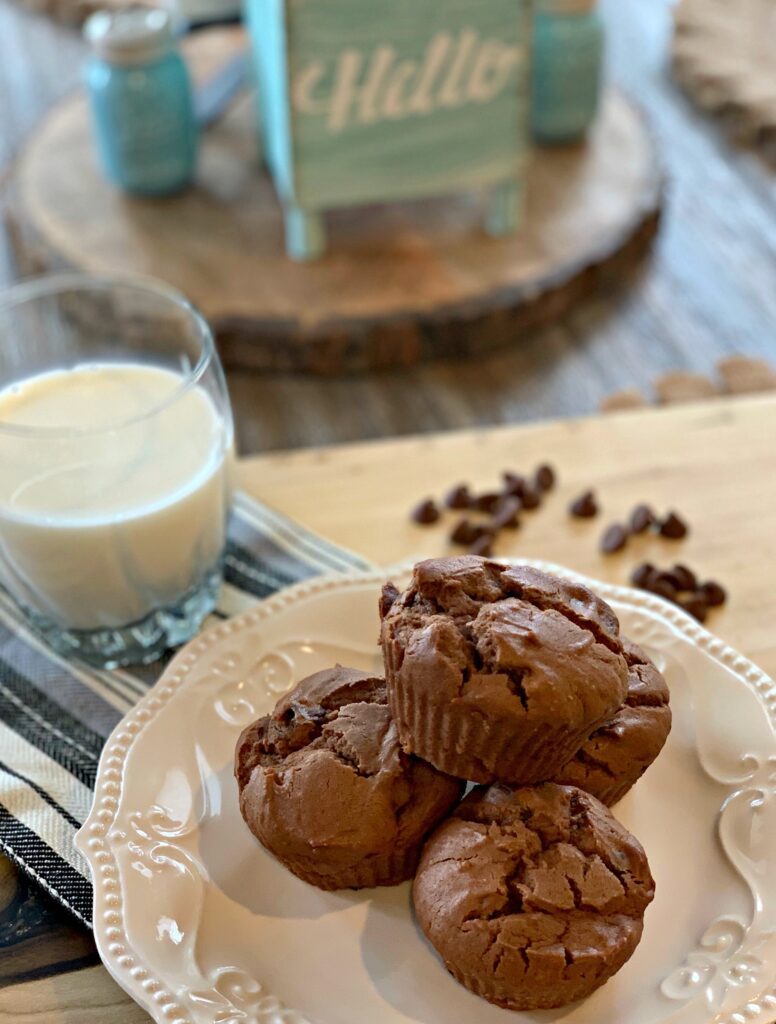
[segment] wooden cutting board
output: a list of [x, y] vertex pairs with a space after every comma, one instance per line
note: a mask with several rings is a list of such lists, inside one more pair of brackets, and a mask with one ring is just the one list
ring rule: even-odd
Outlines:
[[[452, 512], [438, 525], [420, 528], [410, 521], [409, 512], [423, 497], [440, 497], [453, 483], [468, 482], [482, 490], [493, 489], [504, 469], [529, 472], [546, 460], [558, 470], [559, 484], [539, 511], [525, 514], [522, 530], [502, 533], [495, 554], [548, 559], [602, 580], [626, 584], [633, 566], [647, 559], [664, 568], [681, 561], [730, 587], [730, 606], [711, 615], [708, 626], [776, 677], [776, 446], [776, 395], [747, 398], [720, 398], [697, 404], [599, 417], [437, 435], [267, 456], [243, 462], [240, 476], [245, 489], [312, 529], [384, 566], [407, 559], [453, 552], [445, 536], [457, 518]], [[672, 542], [651, 534], [633, 539], [622, 555], [602, 556], [597, 547], [604, 526], [625, 519], [636, 503], [649, 502], [659, 514], [676, 508], [692, 527], [686, 542]], [[569, 519], [567, 504], [589, 487], [596, 490], [602, 509], [600, 517], [587, 521]]]

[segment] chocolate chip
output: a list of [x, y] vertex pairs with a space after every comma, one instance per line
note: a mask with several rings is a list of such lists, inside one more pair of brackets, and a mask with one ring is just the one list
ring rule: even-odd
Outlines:
[[490, 557], [493, 553], [493, 537], [488, 534], [484, 534], [472, 544], [469, 549], [469, 554], [485, 557]]
[[526, 487], [526, 482], [524, 477], [518, 474], [506, 470], [502, 475], [504, 483], [504, 490], [506, 494], [521, 497]]
[[649, 563], [644, 563], [633, 570], [630, 578], [633, 585], [641, 589], [647, 590], [651, 590], [651, 584], [656, 577], [657, 572], [654, 566]]
[[458, 510], [466, 509], [470, 507], [472, 503], [472, 496], [468, 485], [464, 484], [459, 484], [452, 488], [446, 495], [444, 499], [444, 503], [448, 508]]
[[569, 514], [574, 517], [579, 518], [592, 518], [598, 515], [599, 509], [593, 491], [586, 491], [570, 504], [569, 509]]
[[681, 574], [677, 573], [673, 570], [666, 570], [659, 573], [659, 578], [666, 581], [673, 587], [676, 592], [685, 591], [688, 589], [695, 589], [693, 588], [686, 588], [683, 584], [684, 580]]
[[703, 595], [699, 592], [684, 598], [680, 599], [679, 604], [685, 611], [701, 623], [705, 622], [708, 615], [709, 608], [709, 604]]
[[515, 529], [519, 527], [519, 513], [522, 509], [522, 500], [513, 496], [503, 496], [494, 513], [491, 523], [492, 528], [497, 531], [501, 529]]
[[645, 504], [639, 504], [632, 511], [629, 522], [629, 526], [631, 534], [640, 534], [645, 532], [655, 521], [655, 516], [650, 507]]
[[694, 572], [686, 566], [682, 564], [676, 564], [673, 568], [672, 573], [677, 581], [679, 591], [695, 591], [698, 586], [697, 578]]
[[533, 510], [539, 507], [541, 503], [541, 498], [539, 492], [534, 488], [529, 485], [525, 485], [520, 496], [524, 510]]
[[600, 547], [601, 551], [606, 554], [612, 554], [621, 551], [626, 545], [628, 533], [621, 524], [614, 523], [604, 533], [601, 540]]
[[718, 607], [724, 605], [727, 600], [727, 592], [720, 584], [715, 581], [708, 581], [701, 585], [698, 590], [698, 594], [703, 597], [710, 607]]
[[473, 523], [467, 518], [462, 518], [450, 535], [450, 539], [452, 543], [462, 546], [468, 546], [476, 541], [486, 532], [483, 527]]
[[503, 498], [503, 494], [496, 492], [488, 492], [475, 497], [473, 501], [473, 507], [481, 511], [488, 513], [493, 513]]
[[556, 481], [556, 475], [554, 469], [548, 464], [543, 464], [536, 470], [534, 481], [536, 489], [541, 492], [548, 492], [554, 488]]
[[650, 582], [649, 591], [670, 601], [675, 602], [677, 598], [677, 591], [675, 586], [662, 574], [656, 574]]
[[412, 517], [413, 521], [420, 525], [430, 525], [437, 522], [440, 517], [440, 512], [435, 502], [431, 499], [427, 499], [419, 504], [412, 512]]
[[660, 525], [660, 534], [667, 539], [677, 540], [685, 538], [689, 531], [685, 522], [674, 512], [670, 512]]

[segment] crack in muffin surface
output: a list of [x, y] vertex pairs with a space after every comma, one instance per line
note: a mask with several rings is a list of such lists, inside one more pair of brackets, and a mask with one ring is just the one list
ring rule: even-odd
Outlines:
[[654, 895], [654, 885], [642, 848], [593, 798], [569, 787], [546, 785], [513, 791], [500, 785], [473, 792], [447, 822], [439, 827], [426, 846], [412, 894], [422, 928], [456, 978], [485, 998], [510, 1008], [525, 1009], [561, 1005], [598, 987], [629, 957], [640, 937], [644, 911]]

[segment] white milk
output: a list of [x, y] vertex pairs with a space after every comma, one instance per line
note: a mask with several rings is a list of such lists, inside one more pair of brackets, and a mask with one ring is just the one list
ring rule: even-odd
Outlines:
[[[229, 495], [228, 466], [232, 437], [208, 395], [195, 384], [170, 401], [185, 381], [169, 370], [134, 363], [88, 364], [31, 377], [0, 392], [0, 580], [29, 607], [67, 629], [87, 629], [125, 626], [141, 619], [156, 608], [171, 606], [217, 564], [224, 542]], [[47, 434], [9, 431], [14, 427], [46, 428]]]

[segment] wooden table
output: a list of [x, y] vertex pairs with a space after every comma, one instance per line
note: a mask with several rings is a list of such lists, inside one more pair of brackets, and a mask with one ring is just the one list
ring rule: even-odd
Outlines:
[[[749, 154], [737, 152], [723, 137], [716, 124], [697, 113], [672, 81], [668, 57], [673, 0], [600, 0], [608, 31], [609, 75], [644, 107], [657, 138], [668, 181], [664, 222], [653, 258], [630, 286], [582, 305], [571, 317], [548, 330], [516, 338], [513, 349], [472, 363], [444, 362], [409, 372], [393, 372], [353, 379], [312, 380], [282, 375], [264, 378], [232, 373], [229, 384], [237, 412], [241, 451], [247, 453], [530, 420], [551, 416], [588, 414], [612, 391], [635, 386], [647, 391], [662, 372], [682, 368], [710, 373], [717, 358], [735, 350], [776, 358], [776, 276], [772, 254], [776, 248], [776, 179]], [[74, 33], [23, 12], [6, 0], [0, 0], [0, 171], [54, 100], [78, 85], [83, 49]], [[13, 276], [0, 235], [0, 285]]]
[[[773, 579], [776, 550], [776, 397], [721, 400], [662, 411], [444, 435], [269, 456], [242, 462], [242, 487], [329, 538], [381, 564], [447, 551], [444, 527], [419, 528], [408, 521], [408, 508], [427, 494], [438, 494], [461, 479], [482, 488], [494, 484], [503, 468], [528, 469], [547, 459], [558, 468], [560, 484], [541, 510], [526, 517], [523, 529], [505, 538], [498, 554], [552, 559], [602, 579], [624, 582], [635, 562], [648, 558], [663, 566], [679, 559], [730, 586], [730, 605], [713, 616], [709, 626], [776, 677], [776, 586]], [[91, 953], [87, 935], [65, 924], [63, 913], [31, 928], [34, 945], [25, 934], [25, 909], [22, 905], [1, 931], [3, 975], [8, 982], [36, 974], [39, 978], [0, 990], [0, 1024], [131, 1024], [149, 1019], [118, 989], [101, 966], [82, 966]], [[689, 539], [679, 545], [652, 536], [635, 539], [623, 555], [606, 557], [597, 552], [597, 541], [605, 523], [624, 517], [638, 500], [651, 502], [658, 510], [679, 509], [693, 526]], [[589, 485], [596, 489], [605, 512], [591, 522], [570, 521], [566, 511], [569, 501]], [[0, 905], [17, 896], [13, 877], [0, 873]], [[38, 915], [40, 903], [29, 898], [30, 905]]]

